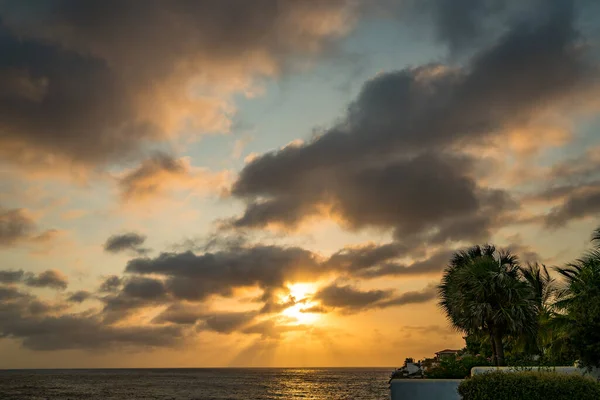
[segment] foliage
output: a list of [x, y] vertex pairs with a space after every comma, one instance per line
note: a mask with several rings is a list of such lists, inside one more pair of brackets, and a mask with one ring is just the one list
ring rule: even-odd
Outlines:
[[528, 284], [536, 300], [538, 312], [537, 323], [535, 331], [519, 336], [510, 336], [506, 342], [508, 365], [571, 365], [575, 362], [576, 356], [569, 344], [569, 332], [570, 322], [562, 313], [557, 313], [554, 304], [559, 293], [559, 287], [556, 279], [552, 277], [546, 266], [535, 262], [520, 268], [523, 278]]
[[[496, 365], [528, 366], [573, 365], [577, 359], [585, 367], [600, 367], [600, 226], [592, 234], [592, 242], [595, 248], [576, 261], [562, 268], [555, 268], [562, 280], [555, 280], [545, 265], [536, 263], [520, 266], [516, 256], [506, 251], [497, 251], [493, 245], [477, 246], [455, 253], [449, 263], [438, 288], [439, 304], [454, 328], [465, 333], [465, 354], [491, 355]], [[447, 364], [431, 373], [456, 376], [463, 373], [456, 361], [446, 360]]]
[[462, 381], [457, 390], [464, 400], [545, 400], [549, 399], [558, 400], [569, 400], [573, 399], [584, 400], [595, 400], [600, 399], [600, 384], [589, 378], [575, 375], [564, 375], [553, 373], [525, 372], [511, 373], [494, 372], [475, 376]]
[[490, 338], [495, 365], [505, 365], [503, 337], [511, 334], [517, 336], [523, 334], [534, 335], [537, 330], [538, 302], [529, 284], [523, 279], [517, 257], [506, 251], [497, 251], [493, 245], [475, 246], [467, 250], [455, 253], [444, 273], [441, 283], [438, 288], [440, 300], [439, 304], [454, 327], [468, 334], [480, 331], [486, 332]]
[[560, 293], [559, 298], [556, 304], [557, 308], [565, 312], [564, 318], [569, 322], [569, 343], [578, 355], [582, 365], [586, 367], [600, 367], [600, 247], [589, 252], [585, 256], [563, 268], [557, 268], [558, 272], [564, 277], [566, 286]]
[[476, 366], [488, 366], [492, 365], [491, 359], [489, 359], [483, 356], [476, 356], [467, 355], [463, 356], [448, 356], [441, 358], [437, 366], [432, 367], [425, 372], [425, 377], [432, 379], [462, 379], [468, 377], [472, 368]]
[[473, 354], [478, 354], [487, 358], [492, 358], [493, 355], [492, 348], [488, 334], [482, 331], [475, 331], [462, 338], [465, 340], [465, 347], [463, 350], [464, 353]]

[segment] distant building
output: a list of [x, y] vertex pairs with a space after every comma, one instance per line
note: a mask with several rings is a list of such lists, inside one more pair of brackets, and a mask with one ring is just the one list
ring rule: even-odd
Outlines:
[[445, 349], [435, 353], [435, 359], [439, 361], [441, 359], [445, 357], [452, 356], [456, 356], [460, 351], [461, 350], [457, 350]]

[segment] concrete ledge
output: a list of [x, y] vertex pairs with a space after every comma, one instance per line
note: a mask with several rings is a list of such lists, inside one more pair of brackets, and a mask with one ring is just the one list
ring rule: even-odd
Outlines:
[[391, 400], [428, 400], [432, 399], [439, 400], [460, 400], [457, 388], [462, 380], [458, 379], [395, 379], [390, 382]]

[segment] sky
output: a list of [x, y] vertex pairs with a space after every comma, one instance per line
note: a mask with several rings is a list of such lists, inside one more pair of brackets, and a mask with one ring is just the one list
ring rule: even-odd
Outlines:
[[436, 286], [453, 251], [476, 244], [493, 243], [516, 253], [521, 261], [563, 265], [588, 249], [591, 231], [600, 224], [600, 41], [600, 5], [592, 0], [328, 0], [318, 1], [258, 0], [154, 1], [0, 0], [0, 364], [0, 368], [400, 366], [406, 357], [427, 358], [438, 350], [463, 347], [461, 333], [452, 330], [436, 303]]

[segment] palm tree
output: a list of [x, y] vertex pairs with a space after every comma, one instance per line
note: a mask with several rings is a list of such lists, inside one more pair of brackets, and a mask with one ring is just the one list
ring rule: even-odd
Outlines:
[[537, 329], [534, 335], [522, 338], [524, 344], [523, 348], [526, 353], [539, 355], [554, 364], [559, 363], [573, 363], [572, 354], [568, 346], [569, 327], [571, 322], [566, 314], [558, 312], [554, 304], [560, 291], [556, 279], [551, 276], [546, 265], [535, 262], [521, 268], [521, 272], [525, 280], [529, 285], [535, 297], [538, 310]]
[[588, 367], [600, 367], [600, 227], [593, 232], [592, 240], [595, 244], [595, 248], [586, 253], [583, 257], [561, 268], [555, 268], [564, 279], [565, 286], [558, 292], [558, 301], [554, 304], [558, 309], [563, 311], [570, 322], [569, 337], [571, 344], [578, 354], [582, 363]]
[[552, 302], [557, 290], [554, 278], [551, 277], [546, 265], [535, 262], [536, 263], [529, 263], [525, 266], [520, 268], [523, 277], [528, 283], [533, 291], [539, 310], [545, 312], [551, 312]]
[[592, 240], [591, 238], [592, 243], [596, 246], [597, 249], [600, 248], [600, 225], [599, 227], [595, 229], [592, 235]]
[[468, 334], [484, 330], [489, 336], [492, 347], [495, 365], [505, 365], [503, 339], [505, 335], [518, 335], [535, 332], [537, 324], [537, 301], [528, 283], [523, 280], [517, 257], [506, 251], [498, 251], [491, 245], [475, 246], [467, 250], [455, 253], [445, 271], [441, 283], [438, 287], [439, 305], [444, 311], [453, 327]]
[[537, 326], [533, 335], [525, 336], [525, 352], [542, 355], [550, 344], [552, 340], [550, 325], [554, 315], [552, 304], [556, 294], [557, 289], [554, 278], [552, 278], [546, 266], [537, 262], [528, 264], [521, 268], [521, 274], [530, 287], [536, 302], [536, 306], [538, 310]]

